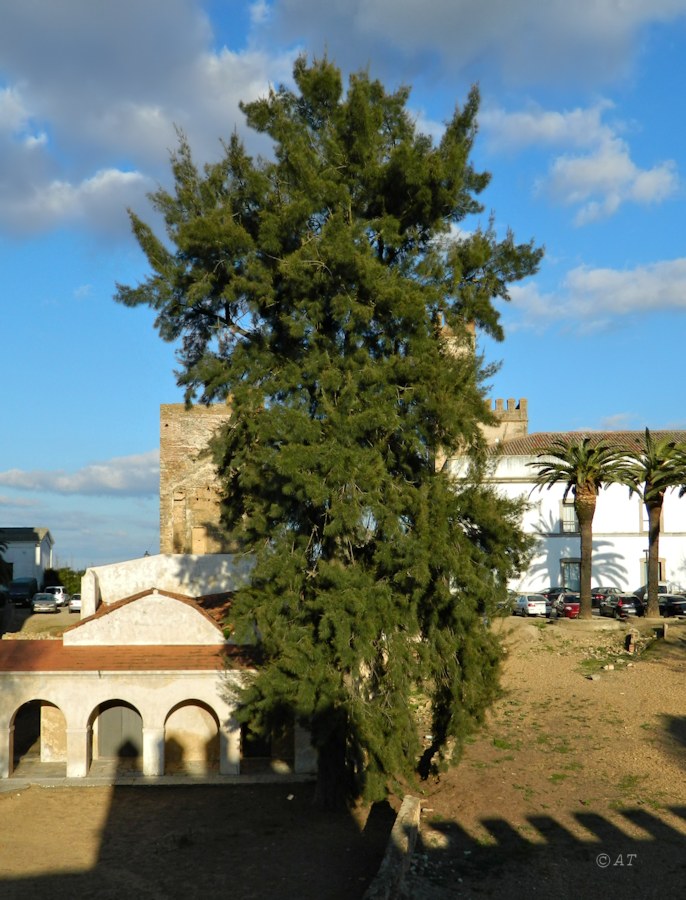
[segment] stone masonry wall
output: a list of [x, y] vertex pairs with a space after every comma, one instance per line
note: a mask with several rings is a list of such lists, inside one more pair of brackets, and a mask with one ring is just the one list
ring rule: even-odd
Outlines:
[[228, 405], [198, 406], [188, 409], [182, 404], [165, 404], [160, 406], [160, 550], [161, 554], [176, 553], [188, 553], [197, 554], [225, 552], [229, 549], [222, 540], [217, 528], [219, 521], [219, 487], [215, 468], [211, 460], [204, 452], [213, 433], [231, 417]]

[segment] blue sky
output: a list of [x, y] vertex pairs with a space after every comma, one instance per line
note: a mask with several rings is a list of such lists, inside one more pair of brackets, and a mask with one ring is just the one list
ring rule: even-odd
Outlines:
[[686, 302], [684, 233], [686, 0], [516, 0], [256, 0], [118, 0], [117, 4], [77, 0], [5, 0], [0, 38], [0, 263], [3, 275], [0, 356], [4, 413], [0, 430], [0, 526], [49, 526], [58, 563], [82, 568], [158, 551], [159, 404], [182, 401], [174, 374], [174, 349], [160, 341], [148, 310], [128, 310], [112, 301], [116, 283], [135, 284], [146, 275], [144, 260], [129, 232], [126, 207], [153, 221], [145, 193], [169, 182], [169, 151], [176, 146], [175, 125], [185, 130], [199, 164], [220, 156], [220, 141], [237, 129], [252, 152], [268, 149], [245, 130], [237, 102], [263, 95], [271, 84], [288, 83], [297, 54], [332, 58], [346, 73], [364, 68], [391, 88], [412, 85], [410, 106], [420, 128], [436, 136], [474, 82], [480, 85], [482, 104], [474, 162], [492, 173], [482, 223], [492, 210], [498, 229], [546, 246], [539, 275], [513, 288], [501, 311], [507, 340], [479, 346], [489, 361], [502, 363], [488, 390], [492, 397], [528, 398], [531, 430], [686, 428], [686, 415], [680, 403]]

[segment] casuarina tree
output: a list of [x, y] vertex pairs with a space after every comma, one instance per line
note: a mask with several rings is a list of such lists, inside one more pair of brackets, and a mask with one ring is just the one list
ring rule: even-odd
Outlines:
[[[309, 63], [302, 57], [294, 66], [294, 89], [283, 86], [242, 107], [249, 126], [273, 141], [271, 157], [252, 159], [236, 134], [227, 142], [220, 162], [198, 169], [183, 135], [172, 158], [174, 188], [151, 195], [167, 226], [164, 239], [132, 213], [133, 228], [152, 272], [138, 287], [118, 286], [118, 301], [154, 308], [161, 337], [179, 342], [180, 380], [189, 402], [230, 401], [232, 420], [212, 443], [224, 491], [222, 514], [227, 535], [255, 560], [250, 584], [237, 593], [230, 618], [237, 640], [260, 640], [261, 664], [239, 698], [241, 719], [266, 732], [291, 717], [309, 729], [318, 755], [318, 799], [329, 806], [360, 796], [379, 799], [422, 758], [436, 764], [454, 756], [496, 692], [499, 649], [485, 621], [527, 552], [517, 505], [486, 489], [479, 475], [485, 456], [480, 425], [491, 420], [482, 385], [490, 371], [474, 349], [473, 327], [501, 340], [503, 334], [495, 301], [508, 300], [508, 285], [536, 271], [542, 252], [531, 243], [517, 244], [509, 231], [498, 233], [492, 218], [479, 227], [480, 195], [490, 180], [469, 162], [477, 128], [478, 92], [472, 89], [463, 108], [457, 108], [438, 142], [419, 132], [407, 107], [409, 90], [388, 91], [365, 73], [353, 74], [345, 89], [340, 71], [328, 60]], [[473, 477], [456, 487], [436, 462], [440, 455], [458, 453], [473, 460]]]

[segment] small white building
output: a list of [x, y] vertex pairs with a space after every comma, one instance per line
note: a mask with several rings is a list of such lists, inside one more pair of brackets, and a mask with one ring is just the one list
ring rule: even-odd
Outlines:
[[[496, 443], [491, 450], [491, 470], [488, 481], [507, 497], [525, 499], [529, 505], [522, 522], [524, 531], [537, 537], [536, 550], [528, 570], [509, 586], [514, 590], [542, 590], [549, 586], [563, 585], [574, 591], [579, 589], [580, 538], [572, 493], [563, 501], [565, 483], [539, 489], [535, 486], [536, 469], [529, 464], [539, 461], [538, 454], [558, 439], [578, 440], [579, 433], [543, 433], [530, 434]], [[648, 520], [644, 504], [636, 494], [630, 495], [627, 487], [612, 485], [601, 490], [598, 496], [593, 526], [592, 586], [614, 586], [631, 592], [647, 581]], [[659, 550], [660, 558], [660, 579], [686, 586], [686, 497], [679, 499], [677, 488], [667, 491], [663, 509]], [[633, 445], [644, 437], [644, 432], [605, 432], [592, 435], [611, 444]], [[654, 440], [668, 439], [686, 443], [686, 431], [653, 431]], [[448, 469], [457, 480], [464, 474], [464, 461], [454, 457], [445, 463]]]
[[4, 560], [12, 566], [12, 578], [35, 578], [40, 588], [43, 584], [44, 572], [53, 567], [53, 550], [54, 542], [49, 530], [41, 527], [5, 527], [0, 529], [0, 543], [4, 543], [6, 548], [2, 554]]
[[254, 748], [235, 717], [236, 691], [255, 668], [253, 648], [238, 647], [225, 637], [221, 622], [230, 603], [231, 593], [250, 568], [245, 561], [226, 555], [205, 556], [163, 555], [88, 570], [82, 582], [83, 608], [80, 621], [58, 638], [39, 640], [2, 639], [0, 647], [0, 777], [10, 777], [20, 756], [29, 713], [38, 731], [28, 739], [40, 741], [40, 760], [72, 778], [87, 776], [104, 763], [116, 767], [124, 759], [143, 776], [156, 777], [175, 774], [237, 776], [261, 760], [262, 769], [282, 774], [308, 774], [314, 770], [314, 757], [308, 734], [295, 726]]

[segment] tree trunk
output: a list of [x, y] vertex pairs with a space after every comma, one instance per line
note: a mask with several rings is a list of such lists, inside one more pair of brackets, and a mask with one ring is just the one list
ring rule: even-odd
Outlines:
[[579, 619], [592, 619], [592, 602], [591, 589], [592, 567], [592, 545], [593, 535], [592, 526], [596, 504], [596, 497], [594, 489], [585, 489], [577, 487], [575, 498], [575, 509], [579, 523], [580, 535], [580, 606]]
[[318, 749], [318, 760], [317, 777], [314, 801], [317, 806], [324, 809], [334, 811], [345, 809], [349, 806], [351, 800], [350, 781], [346, 763], [346, 744], [345, 737], [335, 732]]
[[648, 515], [649, 530], [648, 537], [648, 567], [646, 593], [646, 607], [645, 616], [652, 618], [659, 618], [658, 584], [659, 580], [659, 551], [660, 521], [663, 502], [661, 497], [660, 500], [645, 504]]

